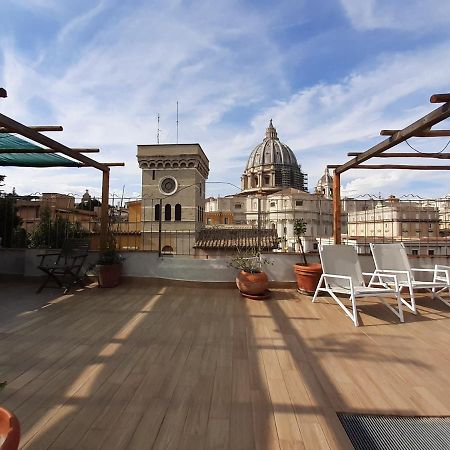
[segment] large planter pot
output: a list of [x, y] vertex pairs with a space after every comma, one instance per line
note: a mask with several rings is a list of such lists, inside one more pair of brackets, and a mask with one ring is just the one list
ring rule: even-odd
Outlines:
[[304, 264], [296, 263], [294, 267], [298, 289], [302, 292], [309, 294], [313, 294], [315, 291], [319, 282], [322, 272], [322, 268], [321, 264]]
[[246, 272], [241, 270], [236, 277], [236, 284], [242, 295], [252, 298], [267, 298], [268, 294], [268, 289], [269, 283], [267, 275], [263, 272], [253, 273]]
[[111, 288], [116, 286], [120, 283], [121, 271], [121, 264], [113, 264], [109, 265], [98, 265], [96, 266], [98, 277], [98, 283], [100, 287], [107, 288]]
[[0, 442], [3, 442], [0, 446], [0, 450], [17, 450], [19, 445], [20, 437], [20, 425], [18, 420], [14, 414], [5, 409], [0, 407]]

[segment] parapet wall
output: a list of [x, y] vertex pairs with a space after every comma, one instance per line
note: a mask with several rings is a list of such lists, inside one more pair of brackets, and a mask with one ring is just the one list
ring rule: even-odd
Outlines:
[[[197, 259], [192, 257], [174, 256], [166, 256], [160, 257], [154, 252], [146, 252], [135, 251], [131, 252], [124, 252], [125, 259], [123, 269], [123, 276], [158, 278], [189, 281], [210, 282], [227, 282], [234, 281], [237, 270], [228, 267], [229, 258], [206, 259]], [[43, 273], [37, 269], [40, 260], [37, 255], [44, 252], [44, 250], [28, 249], [0, 249], [0, 275], [9, 275], [39, 276]], [[278, 282], [295, 282], [293, 266], [296, 262], [300, 262], [300, 255], [292, 253], [268, 253], [263, 255], [273, 262], [264, 268], [270, 280]], [[438, 264], [449, 265], [450, 257], [419, 257], [412, 260], [412, 266], [420, 268], [428, 268]], [[373, 261], [370, 255], [360, 255], [360, 260], [363, 271], [370, 272], [374, 269]], [[93, 264], [97, 259], [97, 252], [91, 252], [88, 259], [87, 264]], [[318, 254], [308, 255], [308, 262], [319, 262]]]

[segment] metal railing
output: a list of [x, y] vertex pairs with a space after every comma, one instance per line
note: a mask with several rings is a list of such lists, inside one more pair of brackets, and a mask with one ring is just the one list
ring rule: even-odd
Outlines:
[[[294, 224], [297, 219], [303, 219], [308, 226], [303, 241], [307, 252], [316, 251], [318, 243], [331, 242], [333, 233], [332, 202], [328, 199], [300, 200], [284, 195], [275, 200], [266, 198], [261, 201], [250, 199], [233, 200], [219, 211], [207, 209], [177, 208], [165, 199], [158, 213], [159, 199], [124, 198], [112, 197], [109, 202], [110, 230], [114, 234], [118, 249], [129, 251], [159, 251], [163, 254], [197, 255], [194, 245], [201, 227], [251, 227], [257, 230], [276, 229], [280, 243], [278, 249], [286, 251], [298, 251], [297, 238], [294, 232]], [[342, 242], [356, 246], [359, 253], [369, 253], [369, 242], [403, 242], [411, 255], [450, 256], [450, 198], [434, 199], [399, 199], [392, 197], [387, 199], [371, 198], [342, 200]], [[0, 195], [0, 245], [4, 247], [58, 248], [66, 238], [87, 235], [91, 237], [91, 249], [99, 249], [100, 215], [100, 203], [95, 199], [87, 200], [77, 196], [54, 194], [45, 194], [41, 196]]]

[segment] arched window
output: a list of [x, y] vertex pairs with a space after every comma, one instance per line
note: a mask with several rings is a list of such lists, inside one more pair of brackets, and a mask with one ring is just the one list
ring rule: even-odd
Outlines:
[[159, 221], [160, 219], [160, 206], [161, 205], [157, 204], [155, 206], [155, 221]]
[[171, 221], [171, 206], [170, 204], [166, 204], [165, 207], [165, 213], [164, 217], [165, 221]]
[[175, 207], [175, 221], [181, 221], [182, 213], [182, 211], [181, 204], [176, 204]]

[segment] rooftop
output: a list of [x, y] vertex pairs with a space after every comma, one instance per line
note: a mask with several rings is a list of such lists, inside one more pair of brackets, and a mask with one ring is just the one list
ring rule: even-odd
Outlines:
[[219, 448], [246, 449], [261, 448], [349, 449], [350, 444], [335, 412], [413, 415], [450, 415], [449, 358], [448, 354], [450, 310], [443, 304], [425, 297], [418, 299], [419, 315], [405, 313], [405, 323], [401, 325], [384, 305], [377, 301], [363, 303], [360, 308], [362, 326], [357, 329], [336, 304], [325, 298], [315, 304], [292, 289], [273, 289], [272, 299], [265, 302], [243, 300], [236, 290], [221, 286], [144, 280], [126, 280], [116, 289], [98, 289], [95, 284], [62, 297], [58, 290], [46, 289], [40, 296], [34, 293], [38, 281], [0, 279], [1, 381], [8, 380], [8, 385], [1, 395], [1, 404], [15, 411], [22, 423], [22, 445], [29, 449], [66, 449]]

